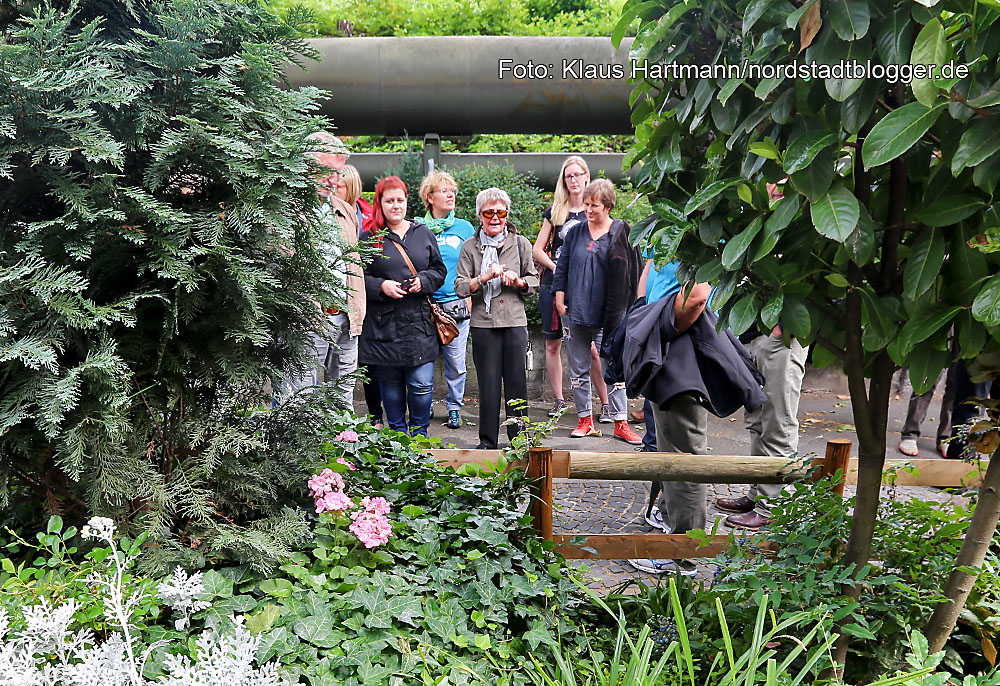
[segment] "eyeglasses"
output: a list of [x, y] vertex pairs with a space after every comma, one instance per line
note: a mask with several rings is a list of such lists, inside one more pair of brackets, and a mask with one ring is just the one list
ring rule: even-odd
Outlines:
[[564, 176], [565, 180], [570, 181], [568, 180], [573, 180], [580, 177], [584, 177], [590, 175], [585, 172], [580, 173], [568, 174]]
[[449, 195], [456, 196], [456, 189], [436, 189], [431, 193], [438, 193], [445, 196]]
[[507, 217], [509, 211], [500, 209], [501, 210], [487, 209], [482, 211], [482, 216], [487, 219], [491, 219], [495, 217], [503, 219]]

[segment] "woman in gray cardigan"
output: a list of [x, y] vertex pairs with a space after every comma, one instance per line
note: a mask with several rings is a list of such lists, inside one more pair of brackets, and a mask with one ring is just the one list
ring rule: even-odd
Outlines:
[[[458, 297], [472, 297], [470, 334], [480, 393], [479, 449], [496, 449], [498, 444], [501, 386], [508, 406], [507, 417], [525, 416], [525, 407], [509, 407], [512, 400], [527, 401], [525, 362], [528, 339], [524, 298], [537, 292], [539, 281], [532, 257], [532, 247], [527, 238], [519, 235], [507, 222], [511, 201], [507, 193], [499, 188], [489, 188], [478, 193], [475, 210], [482, 224], [474, 236], [463, 243], [459, 257], [455, 290]], [[520, 429], [520, 423], [511, 423], [506, 430], [511, 440]]]

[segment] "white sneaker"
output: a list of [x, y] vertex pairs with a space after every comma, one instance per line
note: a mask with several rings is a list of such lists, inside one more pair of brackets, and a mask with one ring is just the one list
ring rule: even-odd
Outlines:
[[655, 529], [659, 529], [669, 534], [661, 513], [656, 505], [654, 505], [649, 513], [644, 518], [647, 524]]
[[649, 559], [642, 558], [638, 559], [630, 559], [626, 561], [636, 569], [650, 574], [659, 575], [669, 573], [675, 573], [682, 576], [691, 577], [697, 576], [697, 570], [693, 563], [685, 560], [657, 559]]

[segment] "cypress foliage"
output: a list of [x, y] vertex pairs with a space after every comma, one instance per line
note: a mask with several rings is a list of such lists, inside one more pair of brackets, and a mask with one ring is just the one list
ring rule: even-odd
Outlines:
[[[28, 499], [69, 517], [108, 512], [146, 526], [159, 552], [228, 550], [265, 565], [304, 529], [298, 517], [280, 501], [302, 478], [293, 448], [313, 438], [291, 427], [314, 408], [295, 407], [262, 420], [251, 417], [268, 381], [276, 382], [306, 362], [308, 334], [317, 321], [316, 302], [342, 304], [344, 293], [315, 247], [323, 231], [314, 213], [317, 200], [306, 135], [327, 125], [313, 115], [319, 90], [280, 88], [282, 65], [315, 56], [296, 33], [305, 16], [278, 17], [255, 1], [199, 0], [109, 2], [81, 0], [77, 2], [0, 3], [0, 505], [20, 511]], [[325, 395], [316, 393], [308, 401], [321, 406]]]

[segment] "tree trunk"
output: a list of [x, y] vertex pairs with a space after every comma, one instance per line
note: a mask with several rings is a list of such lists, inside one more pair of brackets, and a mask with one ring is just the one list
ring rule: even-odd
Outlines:
[[[846, 366], [859, 445], [859, 472], [851, 530], [843, 561], [845, 565], [854, 564], [854, 577], [869, 560], [880, 499], [880, 490], [886, 450], [886, 426], [894, 365], [884, 352], [876, 356], [871, 365], [871, 382], [866, 390], [861, 337], [861, 310], [860, 295], [849, 292], [847, 305]], [[843, 673], [849, 645], [849, 636], [841, 631], [831, 655], [840, 666], [838, 672]], [[847, 584], [844, 588], [844, 595], [856, 601], [860, 598], [861, 588], [855, 584]], [[840, 624], [851, 623], [851, 618], [847, 617]]]
[[948, 599], [940, 603], [935, 609], [926, 627], [926, 634], [931, 654], [942, 650], [975, 583], [975, 576], [961, 570], [961, 566], [979, 568], [982, 564], [1000, 519], [1000, 449], [992, 454], [980, 491], [980, 495], [968, 530], [952, 571], [945, 585], [944, 594]]

